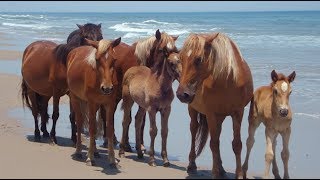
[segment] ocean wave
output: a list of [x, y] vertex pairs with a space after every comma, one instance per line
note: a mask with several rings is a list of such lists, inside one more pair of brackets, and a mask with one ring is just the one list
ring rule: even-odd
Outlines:
[[7, 23], [2, 23], [3, 26], [19, 27], [29, 28], [36, 29], [49, 29], [53, 26], [49, 26], [37, 24], [32, 25], [30, 24], [23, 24]]
[[182, 24], [176, 23], [164, 22], [158, 21], [151, 19], [152, 20], [147, 20], [140, 22], [126, 22], [114, 25], [109, 27], [109, 29], [113, 29], [114, 31], [123, 32], [127, 32], [126, 36], [124, 37], [130, 38], [135, 37], [139, 35], [140, 36], [150, 35], [154, 34], [157, 29], [160, 29], [160, 31], [164, 31], [171, 35], [180, 35], [185, 34], [190, 32], [190, 30], [185, 28]]
[[320, 114], [314, 114], [300, 113], [294, 113], [295, 115], [306, 116], [318, 119], [320, 119]]
[[27, 15], [12, 15], [4, 14], [0, 14], [0, 18], [4, 19], [7, 18], [12, 18], [17, 19], [17, 18], [21, 19], [22, 18], [37, 19], [46, 19], [46, 16], [44, 15], [38, 15], [38, 16], [26, 14]]
[[61, 42], [65, 41], [65, 39], [59, 38], [52, 38], [40, 37], [36, 37], [32, 39], [39, 40], [46, 40], [56, 42], [62, 43]]

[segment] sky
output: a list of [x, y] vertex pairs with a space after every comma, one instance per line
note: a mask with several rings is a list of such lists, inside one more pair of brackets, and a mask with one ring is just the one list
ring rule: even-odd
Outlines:
[[0, 12], [215, 12], [238, 11], [295, 11], [316, 10], [320, 10], [320, 1], [248, 1], [185, 1], [187, 2], [179, 1], [108, 1], [78, 1], [80, 2], [72, 1], [0, 1]]

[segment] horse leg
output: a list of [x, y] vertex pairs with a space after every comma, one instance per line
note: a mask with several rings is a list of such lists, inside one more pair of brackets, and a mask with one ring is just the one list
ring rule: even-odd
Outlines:
[[169, 167], [170, 165], [170, 163], [167, 156], [167, 145], [168, 127], [168, 121], [171, 110], [171, 106], [169, 104], [169, 106], [162, 110], [161, 113], [161, 128], [162, 144], [162, 148], [161, 155], [163, 159], [163, 166], [165, 167]]
[[131, 99], [132, 98], [127, 96], [123, 98], [123, 117], [122, 128], [123, 126], [122, 136], [120, 144], [119, 157], [124, 157], [125, 152], [129, 152], [127, 151], [128, 149], [127, 144], [128, 138], [127, 140], [128, 135], [129, 127], [132, 120], [131, 117], [131, 109], [134, 103], [135, 102]]
[[291, 127], [288, 128], [288, 129], [281, 133], [283, 144], [283, 149], [281, 153], [282, 161], [283, 159], [284, 171], [284, 177], [282, 178], [286, 179], [289, 179], [290, 177], [289, 178], [288, 166], [288, 162], [290, 154], [289, 149], [289, 141], [291, 133]]
[[[32, 113], [34, 118], [35, 126], [34, 137], [34, 141], [39, 142], [40, 142], [41, 137], [38, 123], [38, 115], [40, 112], [39, 113], [39, 109], [36, 99], [36, 94], [32, 91], [31, 90], [28, 94], [28, 96], [31, 102], [32, 106], [31, 105], [32, 109]], [[28, 90], [30, 90], [29, 88]]]
[[142, 139], [143, 133], [142, 128], [144, 119], [143, 118], [145, 117], [146, 111], [145, 109], [139, 106], [138, 112], [137, 113], [135, 117], [135, 122], [136, 138], [136, 146], [137, 154], [139, 159], [143, 158], [143, 151], [145, 151], [141, 148], [143, 147], [142, 143]]
[[141, 151], [145, 152], [146, 150], [144, 144], [144, 136], [143, 138], [144, 134], [144, 130], [146, 118], [146, 112], [144, 112], [144, 114], [142, 118], [143, 118], [142, 121], [141, 128], [140, 132], [141, 131], [140, 135], [141, 141]]
[[51, 140], [56, 144], [57, 144], [56, 135], [56, 124], [57, 120], [59, 117], [59, 106], [60, 96], [55, 92], [54, 91], [53, 100], [53, 111], [52, 118], [53, 122], [52, 127], [50, 134]]
[[210, 116], [206, 116], [209, 130], [211, 138], [210, 141], [210, 148], [212, 152], [213, 162], [212, 171], [212, 175], [214, 179], [219, 178], [220, 174], [219, 159], [219, 137], [218, 133], [219, 131], [217, 119], [215, 115], [211, 114], [208, 115]]
[[74, 154], [75, 157], [79, 159], [83, 158], [82, 157], [82, 153], [81, 155], [82, 148], [81, 135], [83, 123], [83, 119], [81, 111], [81, 108], [80, 103], [81, 105], [80, 99], [71, 93], [70, 94], [70, 103], [72, 107], [72, 110], [75, 116], [76, 125], [77, 129], [76, 144], [76, 150]]
[[40, 99], [41, 108], [40, 106], [41, 111], [40, 109], [41, 113], [40, 111], [41, 117], [41, 131], [43, 132], [43, 136], [44, 138], [48, 138], [50, 137], [46, 127], [46, 125], [48, 122], [49, 117], [48, 112], [48, 102], [51, 97], [43, 96], [42, 96], [38, 94], [38, 96]]
[[96, 150], [95, 136], [96, 134], [96, 113], [98, 109], [98, 105], [92, 102], [88, 102], [88, 106], [87, 106], [89, 110], [89, 132], [90, 140], [88, 153], [87, 157], [86, 164], [90, 166], [94, 166], [95, 164], [94, 157], [94, 153]]
[[251, 151], [255, 141], [255, 139], [254, 137], [256, 129], [258, 128], [261, 123], [261, 122], [254, 118], [249, 116], [249, 126], [248, 133], [249, 135], [246, 141], [247, 150], [246, 155], [245, 161], [242, 167], [243, 175], [245, 179], [247, 178], [247, 174], [249, 158]]
[[217, 119], [217, 131], [218, 145], [217, 143], [218, 149], [218, 161], [219, 165], [218, 163], [219, 167], [219, 176], [223, 177], [226, 173], [226, 172], [223, 167], [222, 165], [222, 161], [220, 151], [220, 137], [222, 128], [222, 124], [225, 118], [225, 116], [218, 116], [216, 117]]
[[116, 104], [110, 104], [107, 106], [103, 106], [105, 107], [107, 112], [106, 116], [107, 120], [107, 129], [106, 129], [108, 141], [109, 159], [110, 166], [113, 168], [117, 168], [117, 163], [115, 158], [114, 145], [113, 141], [114, 133], [114, 118], [115, 108]]
[[236, 112], [232, 115], [233, 127], [233, 134], [234, 138], [232, 142], [232, 145], [234, 153], [236, 157], [236, 170], [235, 175], [236, 173], [236, 178], [243, 178], [242, 170], [241, 165], [241, 152], [242, 148], [241, 133], [241, 126], [243, 115], [244, 109], [240, 109], [242, 110]]
[[154, 153], [155, 153], [154, 148], [155, 137], [156, 137], [158, 129], [157, 130], [156, 121], [156, 112], [155, 110], [151, 108], [152, 109], [148, 111], [149, 115], [150, 124], [150, 128], [149, 132], [151, 139], [150, 151], [149, 155], [150, 155], [149, 159], [149, 163], [148, 163], [149, 165], [154, 167], [156, 166], [155, 162]]
[[275, 179], [281, 179], [281, 177], [280, 177], [278, 168], [276, 160], [276, 150], [275, 152], [276, 148], [277, 140], [276, 140], [278, 133], [277, 133], [274, 138], [272, 148], [273, 148], [274, 156], [272, 163], [272, 171], [275, 177]]
[[187, 172], [191, 174], [196, 174], [197, 172], [197, 168], [195, 160], [196, 160], [196, 155], [195, 146], [196, 136], [198, 128], [199, 125], [197, 120], [198, 112], [195, 110], [190, 106], [188, 106], [188, 109], [189, 115], [191, 119], [190, 125], [191, 139], [191, 148], [189, 154], [189, 164], [187, 168]]
[[[100, 106], [101, 116], [102, 120], [103, 118], [104, 125], [103, 123], [104, 131], [104, 135], [103, 133], [104, 140], [103, 147], [107, 148], [108, 146], [108, 141], [106, 135], [106, 112], [104, 106]], [[120, 142], [117, 139], [115, 133], [113, 137], [114, 146], [115, 146]], [[115, 112], [117, 108], [117, 105], [119, 102], [117, 99], [116, 107], [115, 108]]]
[[76, 135], [76, 129], [75, 118], [75, 114], [72, 106], [71, 99], [70, 95], [68, 95], [69, 97], [69, 101], [70, 113], [69, 117], [71, 125], [71, 139], [74, 143], [75, 145], [77, 140]]
[[273, 147], [273, 141], [276, 134], [276, 133], [273, 129], [266, 127], [265, 131], [266, 137], [266, 146], [265, 163], [265, 167], [264, 178], [269, 178], [269, 174], [271, 162], [272, 162], [274, 157]]

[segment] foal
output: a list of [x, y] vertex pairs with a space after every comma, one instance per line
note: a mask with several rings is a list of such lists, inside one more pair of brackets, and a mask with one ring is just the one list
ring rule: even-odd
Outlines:
[[281, 73], [277, 74], [274, 69], [271, 73], [272, 82], [270, 86], [265, 86], [261, 87], [255, 91], [254, 96], [251, 102], [249, 114], [249, 131], [248, 129], [249, 136], [246, 143], [247, 147], [247, 152], [245, 161], [242, 167], [245, 179], [248, 168], [248, 162], [250, 153], [254, 143], [254, 135], [256, 130], [259, 126], [262, 121], [266, 127], [265, 132], [267, 145], [266, 146], [265, 163], [266, 164], [264, 176], [268, 179], [271, 162], [273, 166], [273, 173], [276, 179], [280, 178], [275, 156], [276, 140], [278, 134], [280, 133], [282, 137], [283, 145], [283, 150], [281, 154], [284, 166], [284, 177], [285, 179], [289, 178], [288, 168], [289, 152], [288, 146], [291, 130], [292, 112], [289, 103], [289, 96], [292, 92], [291, 88], [290, 83], [294, 81], [296, 75], [294, 71], [287, 77]]
[[[154, 142], [157, 134], [156, 119], [156, 114], [159, 110], [161, 114], [161, 123], [162, 149], [161, 154], [164, 161], [163, 166], [169, 166], [170, 164], [167, 155], [167, 150], [168, 120], [171, 109], [171, 103], [174, 98], [174, 94], [172, 88], [172, 84], [175, 79], [179, 80], [182, 69], [178, 54], [176, 53], [171, 53], [169, 57], [164, 59], [158, 67], [157, 69], [151, 69], [145, 66], [138, 66], [132, 67], [125, 73], [123, 81], [122, 97], [123, 99], [122, 109], [124, 110], [123, 125], [123, 131], [121, 143], [125, 142], [125, 140], [131, 120], [130, 112], [135, 101], [139, 105], [139, 109], [135, 117], [136, 139], [136, 146], [138, 158], [142, 158], [143, 154], [141, 148], [141, 128], [144, 115], [148, 110], [150, 122], [150, 134], [151, 138], [149, 166], [156, 166], [154, 156]], [[124, 157], [124, 149], [120, 147], [119, 154], [120, 157]]]

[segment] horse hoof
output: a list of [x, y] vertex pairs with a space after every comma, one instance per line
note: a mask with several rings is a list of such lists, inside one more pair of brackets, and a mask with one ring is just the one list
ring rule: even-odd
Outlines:
[[152, 161], [148, 163], [151, 167], [156, 167], [156, 163], [153, 161]]
[[97, 158], [101, 158], [100, 154], [98, 153], [100, 152], [94, 152], [94, 157]]
[[170, 166], [170, 162], [168, 161], [164, 163], [163, 166], [165, 167], [169, 167]]
[[235, 178], [238, 179], [243, 179], [245, 178], [241, 175], [239, 175]]
[[89, 166], [95, 166], [95, 161], [93, 160], [87, 159], [86, 161], [86, 165]]
[[[290, 179], [290, 177], [288, 176], [284, 176], [283, 179]], [[280, 177], [280, 179], [281, 179], [281, 178]]]
[[131, 146], [128, 144], [124, 146], [124, 151], [127, 152], [133, 152]]
[[43, 138], [49, 138], [50, 136], [48, 132], [43, 132]]
[[137, 154], [138, 158], [139, 159], [143, 159], [144, 156], [143, 153], [139, 153]]
[[190, 164], [187, 168], [187, 173], [193, 175], [197, 174], [197, 167], [193, 166], [190, 166]]
[[[274, 178], [277, 179], [281, 179], [280, 175], [275, 175]], [[285, 178], [284, 177], [284, 179], [285, 179]]]
[[221, 176], [225, 176], [226, 174], [226, 172], [223, 167], [220, 171], [219, 175]]
[[121, 158], [125, 158], [125, 154], [123, 153], [119, 153], [119, 157]]

